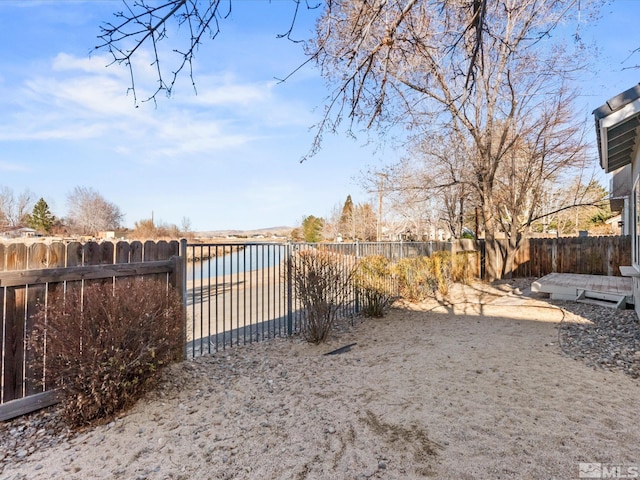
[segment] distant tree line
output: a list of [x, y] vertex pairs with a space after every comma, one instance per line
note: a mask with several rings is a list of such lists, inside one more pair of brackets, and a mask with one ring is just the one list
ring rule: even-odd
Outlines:
[[[305, 216], [298, 227], [292, 229], [291, 240], [315, 243], [324, 241], [335, 242], [364, 242], [405, 240], [412, 241], [474, 238], [478, 221], [473, 203], [466, 195], [457, 196], [450, 190], [445, 189], [426, 192], [422, 187], [413, 189], [407, 178], [417, 183], [423, 180], [415, 170], [410, 174], [388, 171], [383, 184], [379, 183], [380, 173], [366, 172], [362, 178], [363, 187], [370, 188], [377, 182], [378, 190], [368, 190], [377, 194], [379, 201], [376, 209], [371, 201], [355, 204], [349, 194], [343, 204], [336, 204], [326, 217]], [[542, 211], [551, 212], [532, 221], [526, 234], [542, 234], [566, 236], [575, 235], [580, 231], [588, 231], [602, 235], [612, 234], [611, 227], [605, 222], [615, 214], [610, 209], [607, 190], [593, 178], [583, 179], [580, 175], [563, 183], [542, 197]], [[572, 208], [561, 208], [569, 204]]]
[[66, 217], [57, 217], [52, 213], [46, 200], [42, 197], [35, 201], [36, 195], [26, 188], [21, 194], [15, 194], [11, 188], [4, 186], [0, 188], [0, 232], [23, 227], [28, 227], [43, 235], [62, 234], [94, 235], [102, 231], [119, 229], [122, 225], [124, 215], [118, 206], [108, 201], [98, 192], [91, 188], [78, 186], [66, 196], [68, 209]]
[[[26, 227], [34, 229], [38, 235], [72, 235], [97, 236], [102, 232], [123, 229], [124, 214], [118, 205], [109, 201], [95, 189], [78, 185], [67, 196], [67, 216], [59, 217], [53, 214], [47, 201], [42, 197], [35, 201], [36, 195], [27, 189], [17, 195], [10, 187], [0, 186], [0, 233]], [[126, 235], [130, 238], [143, 239], [176, 238], [192, 237], [190, 220], [184, 216], [181, 227], [161, 222], [155, 222], [153, 218], [141, 220], [135, 223], [135, 228]]]

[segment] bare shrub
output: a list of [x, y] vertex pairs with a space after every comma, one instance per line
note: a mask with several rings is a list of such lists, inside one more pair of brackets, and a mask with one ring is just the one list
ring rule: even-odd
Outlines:
[[396, 274], [399, 288], [399, 292], [402, 297], [411, 301], [420, 301], [433, 296], [438, 292], [442, 295], [447, 295], [452, 281], [451, 270], [451, 254], [448, 252], [435, 252], [432, 257], [415, 257], [402, 259], [395, 265], [394, 270]]
[[33, 365], [48, 374], [47, 384], [53, 384], [63, 392], [62, 413], [70, 425], [81, 426], [110, 418], [116, 413], [131, 406], [157, 383], [162, 368], [181, 358], [183, 345], [182, 330], [182, 303], [176, 292], [161, 282], [146, 280], [120, 281], [115, 284], [90, 284], [82, 289], [76, 284], [64, 294], [60, 291], [51, 295], [47, 306], [36, 313], [36, 329], [30, 341], [39, 365]]
[[438, 292], [442, 295], [448, 295], [450, 285], [452, 282], [452, 257], [450, 253], [446, 251], [440, 251], [438, 252], [434, 252], [431, 258], [431, 272], [435, 279]]
[[435, 286], [434, 279], [431, 275], [430, 261], [428, 257], [412, 257], [410, 258], [404, 258], [398, 261], [394, 268], [397, 278], [400, 296], [410, 301], [419, 301], [429, 297], [435, 292]]
[[393, 301], [395, 297], [394, 280], [392, 272], [390, 260], [383, 256], [368, 256], [359, 261], [354, 274], [354, 283], [358, 290], [361, 301], [361, 311], [365, 316], [378, 318], [383, 317], [386, 310]]
[[352, 285], [353, 265], [343, 256], [328, 251], [311, 249], [297, 253], [291, 257], [289, 265], [295, 297], [302, 305], [304, 320], [302, 328], [302, 333], [308, 342], [318, 344], [326, 341], [331, 330], [339, 314], [340, 309], [345, 305], [352, 292]]
[[477, 252], [457, 252], [453, 260], [451, 273], [452, 281], [469, 285], [473, 278], [473, 271], [470, 257], [474, 255]]

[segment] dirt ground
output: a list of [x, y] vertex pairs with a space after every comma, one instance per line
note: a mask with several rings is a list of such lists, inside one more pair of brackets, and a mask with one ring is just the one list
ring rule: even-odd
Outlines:
[[[340, 329], [327, 345], [314, 346], [297, 339], [280, 339], [232, 349], [172, 366], [163, 387], [112, 423], [85, 431], [71, 440], [36, 452], [22, 461], [6, 467], [0, 479], [108, 479], [366, 479], [578, 479], [580, 462], [636, 466], [640, 464], [640, 382], [620, 373], [594, 369], [563, 354], [558, 344], [558, 322], [567, 320], [560, 309], [543, 300], [520, 295], [511, 286], [457, 286], [447, 302], [399, 305], [381, 319], [362, 319]], [[324, 354], [353, 343], [346, 351], [333, 355]]]

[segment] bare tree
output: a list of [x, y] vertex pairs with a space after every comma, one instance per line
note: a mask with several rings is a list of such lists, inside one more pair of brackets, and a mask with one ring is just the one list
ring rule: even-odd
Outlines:
[[[112, 63], [124, 65], [129, 69], [131, 80], [130, 89], [137, 103], [137, 89], [134, 65], [143, 47], [150, 48], [152, 59], [151, 65], [155, 68], [157, 76], [157, 84], [145, 100], [155, 100], [160, 92], [170, 95], [179, 76], [186, 71], [195, 90], [196, 86], [193, 74], [193, 62], [199, 47], [205, 41], [215, 39], [221, 32], [222, 25], [232, 12], [233, 0], [166, 0], [159, 2], [148, 0], [123, 1], [123, 9], [114, 13], [115, 20], [104, 22], [100, 28], [99, 43], [94, 49], [108, 51], [112, 57]], [[304, 0], [292, 0], [291, 5], [291, 17], [286, 20], [286, 31], [279, 33], [278, 37], [297, 42], [292, 36], [293, 29], [302, 7], [311, 10], [319, 9], [321, 3]], [[172, 28], [181, 29], [180, 33], [171, 36]], [[163, 43], [170, 43], [170, 48], [162, 50]]]
[[124, 215], [118, 206], [108, 201], [99, 193], [93, 189], [88, 187], [77, 186], [68, 196], [67, 200], [68, 204], [67, 220], [71, 229], [79, 233], [93, 235], [99, 232], [119, 228], [124, 218]]
[[[478, 13], [471, 2], [399, 1], [374, 3], [379, 8], [371, 8], [369, 3], [346, 1], [333, 1], [319, 23], [316, 41], [319, 64], [324, 75], [340, 85], [332, 97], [324, 128], [335, 129], [345, 117], [351, 122], [364, 121], [368, 126], [407, 125], [427, 142], [437, 135], [449, 137], [469, 150], [462, 172], [450, 167], [450, 173], [460, 175], [453, 183], [463, 183], [475, 196], [487, 244], [488, 276], [494, 278], [511, 275], [513, 256], [518, 245], [523, 224], [535, 216], [538, 181], [582, 160], [584, 143], [571, 108], [574, 95], [567, 87], [572, 75], [581, 68], [580, 56], [564, 46], [550, 43], [548, 34], [578, 3], [568, 0], [501, 0], [482, 2], [483, 16], [481, 24], [474, 24]], [[508, 240], [502, 251], [494, 250], [496, 237], [504, 234]], [[493, 269], [498, 255], [502, 256], [503, 271]]]
[[180, 231], [185, 234], [191, 234], [192, 232], [192, 224], [190, 218], [186, 216], [183, 216], [181, 220]]
[[467, 164], [471, 154], [470, 150], [463, 140], [455, 140], [445, 132], [418, 136], [414, 140], [408, 154], [397, 163], [386, 167], [383, 172], [369, 171], [363, 174], [362, 181], [363, 187], [369, 189], [373, 188], [379, 176], [384, 175], [387, 180], [384, 194], [388, 204], [388, 211], [392, 218], [385, 219], [388, 225], [392, 223], [397, 234], [404, 234], [416, 238], [433, 237], [440, 230], [447, 232], [445, 237], [461, 238], [464, 225], [469, 222], [468, 210], [473, 210], [473, 198], [474, 190], [467, 183]]
[[371, 203], [366, 202], [354, 205], [353, 212], [353, 231], [355, 235], [355, 239], [362, 241], [375, 241], [378, 237], [378, 222], [381, 221], [375, 211]]
[[[426, 207], [428, 201], [435, 199], [438, 206], [431, 212], [440, 221], [445, 223], [454, 237], [461, 237], [464, 226], [475, 227], [475, 210], [494, 220], [493, 238], [504, 237], [503, 243], [492, 242], [501, 249], [495, 252], [503, 257], [503, 270], [496, 273], [508, 276], [516, 252], [532, 224], [562, 211], [568, 213], [571, 207], [579, 208], [601, 201], [602, 197], [586, 196], [584, 188], [568, 188], [566, 176], [582, 171], [586, 160], [582, 126], [570, 124], [573, 117], [567, 110], [571, 104], [560, 93], [545, 112], [526, 128], [526, 120], [519, 119], [519, 132], [515, 134], [498, 130], [510, 147], [502, 152], [501, 160], [493, 166], [491, 190], [480, 181], [489, 163], [484, 161], [476, 143], [464, 130], [453, 128], [449, 125], [441, 127], [439, 134], [427, 135], [423, 138], [416, 137], [417, 147], [412, 150], [413, 156], [388, 169], [387, 174], [391, 193], [406, 210], [413, 200]], [[485, 221], [484, 226], [487, 238], [491, 237]]]
[[[542, 199], [541, 215], [532, 224], [532, 230], [545, 233], [553, 231], [561, 235], [578, 234], [579, 230], [588, 230], [594, 223], [594, 218], [603, 220], [611, 217], [607, 190], [595, 180], [595, 175], [585, 176], [581, 172], [577, 176], [564, 180], [561, 185], [558, 185]], [[566, 208], [569, 204], [572, 208]]]
[[[152, 65], [157, 71], [157, 84], [148, 99], [155, 99], [158, 93], [163, 92], [170, 95], [178, 77], [186, 69], [194, 87], [193, 62], [199, 47], [204, 41], [215, 39], [221, 32], [222, 25], [232, 12], [233, 0], [166, 0], [160, 3], [148, 0], [122, 1], [124, 9], [114, 12], [114, 21], [106, 21], [100, 28], [99, 42], [95, 49], [109, 51], [114, 63], [129, 67], [131, 78], [130, 88], [137, 102], [134, 64], [144, 46], [152, 52]], [[424, 2], [438, 14], [446, 10], [459, 11], [469, 19], [461, 32], [457, 32], [450, 49], [450, 53], [457, 50], [460, 45], [465, 46], [465, 62], [458, 67], [465, 78], [465, 87], [471, 90], [476, 80], [475, 70], [482, 58], [483, 46], [488, 34], [486, 22], [488, 0], [376, 0], [369, 2], [355, 1], [353, 10], [357, 28], [351, 34], [355, 38], [354, 49], [358, 50], [365, 44], [370, 42], [371, 27], [383, 17], [388, 18], [390, 36], [385, 38], [376, 50], [383, 46], [386, 41], [391, 39], [396, 30], [402, 29], [411, 19], [410, 12]], [[302, 10], [322, 11], [325, 18], [332, 18], [333, 11], [341, 9], [345, 1], [327, 0], [291, 0], [291, 13], [286, 30], [276, 36], [298, 43], [303, 42], [292, 37], [296, 22]], [[309, 62], [320, 57], [323, 47], [320, 41], [315, 48], [308, 45]], [[180, 35], [169, 35], [173, 26], [189, 33]], [[344, 90], [357, 77], [348, 77], [340, 90]], [[368, 68], [366, 61], [354, 65], [357, 71]], [[171, 43], [171, 48], [162, 50], [162, 43]], [[551, 29], [540, 34], [548, 34]]]
[[346, 238], [341, 229], [343, 206], [342, 204], [335, 204], [332, 208], [323, 225], [323, 238], [333, 241], [338, 241], [339, 238], [346, 240]]
[[27, 189], [16, 196], [11, 188], [4, 186], [0, 188], [0, 228], [24, 226], [29, 213], [32, 209], [34, 205], [34, 194]]
[[[473, 189], [488, 247], [488, 278], [509, 275], [522, 221], [532, 213], [512, 210], [527, 205], [535, 196], [528, 199], [513, 189], [508, 196], [501, 193], [504, 187], [519, 181], [515, 173], [529, 160], [540, 160], [538, 166], [560, 159], [565, 148], [556, 141], [562, 132], [568, 135], [573, 117], [554, 117], [555, 110], [561, 107], [563, 114], [570, 115], [573, 96], [566, 86], [571, 76], [581, 69], [579, 50], [571, 51], [550, 35], [556, 27], [578, 13], [584, 18], [590, 6], [601, 4], [598, 0], [349, 0], [330, 0], [323, 4], [315, 38], [305, 46], [310, 61], [316, 61], [322, 73], [335, 87], [326, 100], [325, 113], [318, 126], [311, 154], [320, 148], [323, 133], [337, 131], [345, 120], [349, 131], [356, 126], [377, 127], [383, 134], [388, 127], [405, 126], [428, 138], [435, 132], [443, 131], [471, 146], [472, 155], [465, 166], [471, 179], [466, 185]], [[196, 48], [207, 35], [213, 38], [220, 32], [220, 23], [230, 12], [232, 0], [168, 0], [160, 5], [139, 0], [117, 15], [118, 22], [104, 26], [102, 47], [110, 50], [115, 61], [130, 66], [138, 49], [147, 42], [152, 46], [159, 79], [158, 91], [170, 92], [176, 75], [192, 62]], [[158, 42], [167, 38], [166, 23], [173, 20], [188, 28], [190, 35], [185, 49], [174, 49], [181, 60], [171, 82], [164, 82], [158, 50]], [[494, 239], [503, 232], [509, 240], [503, 251], [494, 250]], [[582, 147], [577, 137], [568, 140], [580, 150], [568, 154], [567, 162], [576, 161]], [[497, 255], [503, 256], [503, 272], [492, 269]], [[293, 24], [302, 2], [294, 0]], [[535, 173], [527, 170], [523, 178]], [[513, 175], [507, 174], [511, 164]]]

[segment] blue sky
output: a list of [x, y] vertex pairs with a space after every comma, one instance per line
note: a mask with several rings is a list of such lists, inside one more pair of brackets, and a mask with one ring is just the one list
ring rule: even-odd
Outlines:
[[[180, 225], [183, 217], [189, 217], [194, 230], [249, 229], [298, 224], [305, 215], [325, 216], [350, 193], [357, 203], [369, 199], [353, 179], [369, 166], [395, 160], [400, 153], [388, 147], [379, 149], [364, 145], [365, 135], [355, 141], [345, 136], [326, 136], [322, 151], [301, 165], [298, 160], [308, 151], [313, 135], [308, 128], [318, 120], [327, 91], [318, 71], [307, 66], [283, 84], [276, 82], [305, 60], [300, 46], [275, 37], [289, 28], [291, 1], [234, 0], [233, 16], [222, 24], [221, 35], [201, 48], [195, 63], [196, 96], [185, 76], [169, 99], [161, 97], [156, 106], [148, 102], [135, 109], [131, 95], [127, 96], [128, 71], [115, 65], [107, 68], [108, 56], [89, 52], [96, 43], [100, 24], [123, 6], [118, 0], [20, 0], [0, 0], [0, 186], [9, 186], [17, 194], [27, 188], [38, 198], [43, 196], [56, 216], [66, 215], [66, 198], [75, 186], [92, 187], [123, 210], [127, 227], [153, 213], [156, 219]], [[640, 46], [640, 33], [635, 25], [640, 15], [640, 0], [617, 0], [603, 8], [601, 20], [582, 27], [581, 34], [600, 48], [594, 67], [583, 76], [581, 102], [587, 114], [616, 94], [640, 82], [640, 70], [623, 69], [640, 62], [640, 54], [623, 63], [633, 49]], [[306, 38], [315, 14], [304, 12], [297, 25], [297, 37]], [[142, 86], [153, 78], [151, 70], [139, 61], [138, 82]]]

